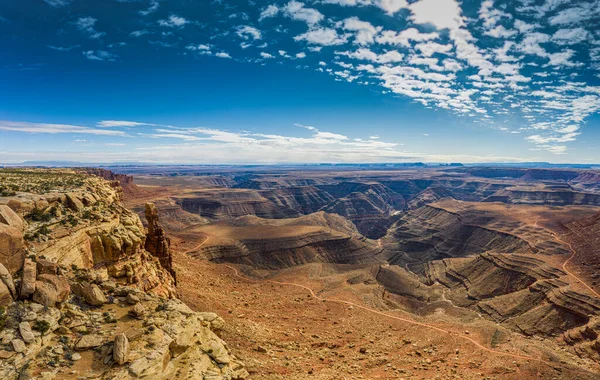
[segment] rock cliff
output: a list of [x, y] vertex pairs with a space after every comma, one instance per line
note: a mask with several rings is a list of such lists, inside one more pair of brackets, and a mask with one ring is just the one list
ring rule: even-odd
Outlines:
[[122, 193], [120, 183], [104, 173], [103, 178], [78, 171], [62, 170], [0, 170], [0, 179], [14, 191], [0, 199], [0, 377], [11, 379], [35, 378], [52, 379], [127, 379], [136, 378], [159, 379], [244, 379], [249, 373], [215, 332], [223, 327], [224, 321], [214, 313], [193, 311], [175, 297], [174, 273], [168, 239], [158, 221], [158, 212], [152, 203], [145, 206], [149, 228], [146, 232], [139, 217], [121, 205]]

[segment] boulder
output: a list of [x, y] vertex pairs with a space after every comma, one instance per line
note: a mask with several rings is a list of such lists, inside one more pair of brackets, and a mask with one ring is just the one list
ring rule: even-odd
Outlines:
[[29, 322], [24, 321], [24, 322], [19, 323], [19, 332], [24, 342], [29, 344], [35, 341], [35, 336], [33, 333], [31, 326]]
[[68, 207], [74, 211], [78, 212], [84, 209], [84, 205], [82, 201], [79, 198], [77, 194], [73, 193], [67, 193], [66, 195], [67, 207]]
[[35, 262], [28, 258], [24, 259], [23, 271], [23, 275], [21, 285], [20, 294], [20, 298], [23, 299], [27, 298], [33, 294], [35, 290], [36, 282], [37, 271]]
[[210, 323], [210, 325], [211, 329], [215, 330], [219, 330], [223, 329], [225, 325], [225, 321], [215, 313], [211, 312], [200, 312], [199, 315], [206, 321]]
[[128, 314], [132, 317], [138, 319], [143, 319], [146, 313], [146, 309], [141, 303], [137, 303], [131, 310], [129, 310]]
[[4, 265], [0, 263], [0, 279], [8, 289], [10, 292], [13, 298], [16, 298], [17, 296], [13, 278], [9, 271], [8, 270]]
[[94, 348], [101, 346], [104, 342], [103, 337], [98, 335], [85, 335], [81, 337], [81, 338], [75, 345], [75, 349], [78, 350], [86, 350]]
[[11, 342], [12, 346], [14, 351], [18, 353], [22, 353], [26, 351], [26, 346], [22, 339], [13, 339]]
[[[71, 291], [70, 285], [65, 277], [48, 274], [43, 274], [38, 276], [38, 281], [36, 281], [36, 290], [34, 293], [33, 300], [47, 306], [53, 306], [57, 302], [63, 302], [67, 300]], [[39, 291], [37, 290], [41, 282], [51, 286], [43, 285]], [[45, 302], [54, 302], [54, 304], [49, 304]]]
[[23, 264], [23, 260], [25, 255], [25, 244], [22, 231], [15, 227], [0, 223], [0, 262], [8, 269], [10, 273], [15, 273], [21, 269]]
[[0, 223], [17, 228], [18, 230], [23, 231], [25, 226], [25, 224], [22, 218], [9, 207], [6, 205], [0, 205]]
[[127, 360], [128, 355], [129, 351], [129, 342], [127, 336], [122, 333], [115, 337], [113, 351], [113, 358], [116, 363], [120, 365], [124, 364]]
[[95, 284], [88, 284], [76, 284], [73, 288], [74, 293], [83, 298], [85, 302], [93, 306], [100, 306], [107, 303], [107, 298], [99, 287]]
[[191, 346], [195, 343], [194, 334], [194, 330], [188, 329], [190, 330], [185, 330], [177, 336], [173, 340], [169, 345], [169, 348], [173, 357], [177, 357], [184, 352]]
[[6, 306], [12, 302], [13, 302], [13, 298], [9, 289], [4, 283], [0, 281], [0, 306]]
[[163, 373], [165, 369], [165, 363], [168, 363], [170, 359], [170, 350], [161, 348], [153, 351], [148, 354], [137, 359], [130, 364], [128, 368], [130, 374], [135, 377], [162, 379], [166, 378]]
[[231, 358], [224, 344], [218, 341], [214, 340], [209, 340], [206, 342], [202, 342], [202, 347], [203, 351], [207, 353], [213, 360], [220, 364], [227, 364], [231, 362]]
[[33, 301], [48, 307], [54, 307], [58, 301], [58, 294], [56, 288], [51, 284], [46, 282], [36, 281], [35, 286], [35, 291], [33, 295]]
[[128, 294], [126, 298], [126, 302], [131, 305], [134, 305], [140, 302], [140, 301], [139, 297], [138, 297], [132, 293], [128, 293]]
[[38, 275], [46, 274], [55, 275], [58, 273], [58, 265], [55, 263], [45, 259], [38, 259], [36, 263], [37, 265], [37, 271]]
[[0, 359], [3, 360], [10, 359], [15, 353], [10, 351], [4, 350], [0, 350]]

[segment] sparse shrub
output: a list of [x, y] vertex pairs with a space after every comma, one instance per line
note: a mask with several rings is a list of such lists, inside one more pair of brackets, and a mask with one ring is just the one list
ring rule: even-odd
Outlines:
[[78, 225], [79, 221], [72, 215], [69, 215], [69, 222], [73, 227]]
[[39, 222], [47, 222], [51, 220], [52, 219], [52, 215], [48, 213], [44, 213], [43, 210], [41, 210], [37, 208], [34, 208], [26, 217], [26, 218], [32, 221]]
[[4, 329], [6, 322], [7, 316], [5, 308], [2, 306], [0, 306], [0, 331]]
[[39, 234], [42, 235], [46, 235], [50, 234], [51, 231], [50, 230], [47, 226], [43, 225], [38, 231]]
[[47, 321], [43, 320], [37, 320], [34, 324], [32, 328], [37, 331], [39, 331], [43, 336], [49, 330], [50, 326], [50, 325]]

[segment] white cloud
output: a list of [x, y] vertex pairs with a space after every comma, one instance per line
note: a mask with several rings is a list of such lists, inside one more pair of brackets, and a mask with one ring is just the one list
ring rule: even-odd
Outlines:
[[313, 25], [318, 23], [325, 17], [318, 10], [311, 8], [305, 8], [304, 3], [293, 0], [283, 7], [283, 10], [287, 16], [295, 20], [304, 21], [309, 25]]
[[48, 45], [48, 49], [49, 48], [53, 50], [64, 52], [70, 51], [79, 47], [80, 47], [80, 45], [66, 46], [56, 46]]
[[548, 54], [544, 48], [539, 44], [547, 42], [550, 40], [550, 36], [546, 34], [537, 32], [533, 32], [526, 35], [519, 45], [519, 50], [523, 52], [523, 53], [536, 55], [542, 57], [547, 57]]
[[535, 24], [530, 24], [521, 20], [517, 19], [514, 22], [514, 27], [521, 33], [526, 33], [539, 27], [539, 25]]
[[452, 45], [444, 45], [434, 42], [428, 42], [424, 43], [416, 44], [415, 49], [421, 52], [424, 56], [429, 57], [436, 53], [441, 54], [446, 54], [452, 49]]
[[263, 58], [267, 59], [271, 59], [275, 58], [274, 56], [270, 54], [265, 52], [261, 52], [260, 55]]
[[296, 56], [296, 58], [302, 59], [306, 57], [307, 56], [306, 53], [302, 52], [298, 53], [294, 56]]
[[517, 32], [513, 30], [508, 30], [504, 27], [505, 26], [499, 25], [491, 29], [486, 31], [484, 34], [492, 37], [499, 38], [503, 38], [505, 39], [510, 37], [516, 34]]
[[352, 17], [344, 20], [343, 25], [343, 29], [346, 30], [356, 32], [355, 39], [355, 44], [365, 45], [372, 44], [376, 35], [384, 28], [380, 27], [375, 27], [369, 22], [362, 21], [356, 17]]
[[479, 10], [479, 18], [483, 20], [483, 24], [486, 29], [489, 30], [495, 27], [503, 18], [512, 19], [512, 15], [509, 14], [497, 8], [494, 8], [494, 0], [484, 0]]
[[242, 26], [238, 27], [237, 32], [238, 36], [243, 37], [241, 38], [247, 39], [251, 38], [254, 40], [259, 40], [263, 37], [261, 31], [256, 28], [251, 26], [245, 25], [246, 26]]
[[233, 58], [226, 52], [219, 52], [215, 54], [216, 57], [229, 59]]
[[130, 36], [135, 37], [140, 37], [149, 33], [147, 30], [137, 30], [130, 33]]
[[556, 43], [562, 45], [570, 45], [580, 43], [587, 40], [589, 38], [589, 34], [584, 28], [578, 27], [580, 28], [566, 29], [561, 29], [555, 32], [552, 37], [551, 40]]
[[175, 15], [170, 15], [168, 19], [166, 20], [159, 20], [159, 25], [165, 27], [169, 27], [173, 28], [178, 27], [182, 27], [189, 23], [189, 21], [182, 17]]
[[81, 52], [87, 59], [97, 61], [109, 61], [111, 62], [116, 61], [117, 56], [116, 55], [106, 51], [100, 50], [88, 50], [88, 51]]
[[434, 32], [435, 33], [420, 33], [417, 29], [413, 28], [408, 28], [398, 33], [394, 31], [383, 31], [377, 38], [377, 42], [381, 44], [401, 45], [406, 47], [410, 47], [411, 45], [410, 41], [420, 42], [427, 41], [439, 38], [439, 34]]
[[197, 51], [209, 53], [211, 49], [211, 45], [205, 44], [201, 44], [197, 45], [190, 45], [186, 46], [186, 49], [194, 51]]
[[548, 65], [555, 66], [565, 66], [569, 67], [571, 66], [575, 66], [577, 65], [569, 60], [574, 55], [575, 51], [568, 49], [566, 51], [550, 54], [548, 54], [547, 57], [549, 60]]
[[111, 128], [118, 127], [128, 127], [149, 126], [153, 126], [156, 124], [151, 124], [147, 123], [131, 121], [111, 120], [103, 120], [97, 123], [98, 128], [99, 127]]
[[353, 52], [337, 52], [337, 54], [346, 56], [357, 59], [364, 60], [368, 60], [373, 62], [382, 63], [393, 63], [403, 61], [404, 55], [395, 50], [389, 51], [382, 54], [377, 54], [369, 49], [365, 48], [361, 48]]
[[69, 5], [71, 0], [44, 0], [45, 3], [53, 7], [63, 7]]
[[508, 54], [508, 53], [515, 45], [515, 43], [511, 41], [505, 41], [503, 47], [494, 49], [491, 50], [494, 52], [495, 58], [497, 61], [506, 62], [514, 62], [519, 60], [519, 59], [513, 56]]
[[568, 25], [577, 24], [593, 18], [597, 18], [600, 14], [600, 9], [598, 1], [594, 1], [590, 2], [581, 2], [575, 6], [571, 6], [558, 12], [555, 16], [550, 17], [549, 22], [552, 25]]
[[465, 24], [462, 19], [460, 6], [456, 0], [421, 0], [409, 5], [409, 8], [412, 13], [410, 17], [411, 21], [417, 24], [429, 24], [435, 26], [438, 30], [447, 29], [454, 30]]
[[138, 12], [143, 16], [147, 16], [152, 13], [153, 13], [158, 10], [159, 6], [159, 2], [157, 1], [151, 1], [150, 5], [149, 6], [146, 10], [142, 10]]
[[294, 37], [295, 41], [299, 41], [303, 40], [308, 42], [308, 43], [326, 46], [336, 45], [340, 45], [346, 43], [349, 35], [339, 35], [335, 29], [327, 28], [319, 28], [310, 30], [303, 34]]
[[88, 34], [90, 38], [95, 39], [100, 38], [106, 34], [103, 32], [99, 32], [95, 29], [95, 25], [98, 20], [92, 17], [79, 17], [75, 22], [76, 27], [80, 30]]
[[274, 17], [279, 13], [280, 9], [275, 5], [268, 5], [267, 7], [263, 8], [260, 15], [259, 20], [260, 21], [264, 20], [265, 18], [269, 18]]
[[81, 134], [103, 135], [108, 136], [126, 136], [126, 133], [121, 131], [113, 130], [89, 128], [81, 126], [62, 124], [40, 123], [22, 122], [16, 121], [0, 120], [0, 130], [16, 132], [29, 133], [60, 134], [66, 133]]
[[387, 13], [387, 14], [392, 15], [399, 11], [400, 10], [408, 7], [408, 4], [406, 0], [375, 0], [375, 5], [376, 5]]
[[406, 0], [323, 0], [324, 3], [337, 4], [343, 6], [365, 6], [372, 5], [376, 6], [385, 11], [388, 15], [392, 16], [393, 15], [400, 10], [409, 6]]

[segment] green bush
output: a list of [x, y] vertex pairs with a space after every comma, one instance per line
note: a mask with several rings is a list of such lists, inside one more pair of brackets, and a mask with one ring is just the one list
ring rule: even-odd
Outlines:
[[50, 326], [50, 325], [47, 321], [41, 320], [37, 320], [34, 324], [32, 328], [37, 331], [38, 331], [43, 335], [49, 330]]
[[0, 331], [4, 329], [6, 322], [7, 317], [5, 308], [1, 306], [0, 307]]
[[41, 210], [36, 208], [30, 212], [26, 217], [29, 220], [39, 222], [47, 222], [51, 220], [53, 215], [44, 213], [43, 210]]

